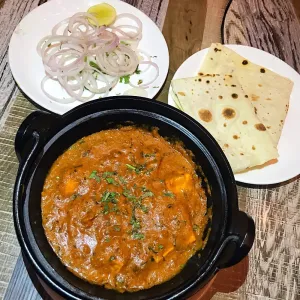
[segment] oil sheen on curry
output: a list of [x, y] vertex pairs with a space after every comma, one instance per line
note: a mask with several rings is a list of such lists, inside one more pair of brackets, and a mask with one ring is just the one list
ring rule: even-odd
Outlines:
[[42, 211], [43, 225], [48, 240], [55, 252], [67, 268], [76, 275], [94, 284], [103, 285], [107, 288], [122, 292], [146, 289], [166, 281], [176, 275], [196, 251], [204, 247], [203, 234], [208, 221], [206, 196], [190, 152], [184, 149], [181, 143], [168, 141], [159, 135], [156, 129], [148, 130], [131, 126], [125, 126], [118, 129], [105, 130], [80, 139], [55, 161], [45, 181], [42, 196]]

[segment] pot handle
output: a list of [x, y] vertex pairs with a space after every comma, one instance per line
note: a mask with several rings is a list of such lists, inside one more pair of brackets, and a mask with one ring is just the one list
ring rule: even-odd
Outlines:
[[54, 124], [56, 124], [57, 119], [58, 119], [56, 115], [47, 112], [41, 111], [35, 111], [27, 116], [19, 128], [16, 135], [15, 140], [15, 150], [18, 160], [21, 161], [27, 157], [30, 153], [37, 143], [37, 139], [41, 141], [47, 137], [49, 131]]
[[218, 268], [226, 268], [234, 265], [241, 261], [249, 252], [254, 242], [255, 234], [255, 225], [253, 219], [244, 212], [239, 211], [237, 215], [233, 217], [233, 222], [228, 238], [226, 238], [221, 248], [223, 248], [218, 264]]

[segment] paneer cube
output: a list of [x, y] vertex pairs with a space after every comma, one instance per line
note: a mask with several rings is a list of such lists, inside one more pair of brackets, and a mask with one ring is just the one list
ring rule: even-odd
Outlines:
[[180, 175], [166, 180], [166, 185], [168, 189], [169, 190], [176, 194], [177, 194], [183, 191], [187, 191], [192, 189], [192, 179], [191, 175], [187, 173], [187, 174]]

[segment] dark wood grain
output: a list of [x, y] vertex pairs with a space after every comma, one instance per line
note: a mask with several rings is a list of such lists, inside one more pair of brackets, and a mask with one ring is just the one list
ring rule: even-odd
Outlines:
[[224, 42], [227, 44], [240, 44], [249, 45], [266, 51], [273, 54], [289, 64], [299, 72], [300, 70], [300, 24], [291, 1], [292, 0], [233, 0], [226, 16], [223, 29], [224, 33]]
[[8, 61], [8, 47], [11, 36], [14, 30], [17, 25], [25, 15], [40, 4], [46, 1], [42, 0], [2, 0], [0, 3], [0, 66], [0, 118], [4, 110], [10, 99], [16, 96], [18, 89], [16, 84], [11, 73]]
[[292, 1], [296, 15], [297, 15], [299, 21], [300, 23], [300, 1], [298, 0], [292, 0]]
[[38, 300], [42, 299], [47, 300], [52, 300], [45, 291], [31, 267], [27, 263], [25, 266], [22, 255], [20, 255], [17, 261], [16, 267], [15, 269], [8, 288], [5, 295], [5, 300], [11, 300], [24, 299]]
[[206, 10], [206, 1], [193, 0], [185, 1], [170, 0], [168, 11], [165, 21], [163, 32], [169, 48], [170, 58], [170, 71], [175, 72], [182, 63], [190, 56], [201, 49], [201, 45], [205, 22]]

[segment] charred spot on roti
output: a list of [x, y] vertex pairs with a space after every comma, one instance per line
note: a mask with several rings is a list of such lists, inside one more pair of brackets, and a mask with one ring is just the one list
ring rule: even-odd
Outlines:
[[253, 144], [252, 149], [252, 150], [256, 150], [256, 148]]
[[219, 95], [218, 97], [219, 99], [223, 99], [223, 96]]
[[201, 72], [199, 73], [198, 74], [198, 75], [203, 76], [205, 74]]
[[208, 84], [211, 82], [208, 80], [205, 82]]
[[260, 84], [257, 85], [260, 87], [262, 87], [262, 85]]
[[238, 97], [239, 96], [235, 93], [233, 93], [232, 96], [232, 98], [237, 99]]
[[207, 95], [209, 92], [210, 91], [206, 91]]
[[200, 78], [197, 80], [200, 82], [203, 80]]
[[261, 73], [265, 73], [267, 71], [263, 68], [261, 68], [260, 71]]
[[236, 87], [236, 85], [231, 85], [231, 87]]
[[210, 59], [213, 60], [212, 56]]
[[243, 60], [242, 63], [243, 65], [247, 65], [248, 63], [248, 61], [247, 60]]
[[267, 98], [265, 99], [267, 100], [273, 100], [269, 97]]
[[245, 155], [243, 154], [245, 153], [240, 153], [241, 156]]
[[224, 143], [224, 147], [227, 148], [230, 146], [226, 143], [225, 145]]
[[214, 49], [215, 52], [221, 51], [221, 49], [218, 49], [216, 46]]
[[271, 127], [272, 126], [267, 126], [267, 129], [270, 129]]
[[266, 126], [265, 128], [264, 124], [260, 123], [256, 124], [254, 126], [257, 130], [262, 131], [266, 131]]
[[205, 122], [211, 122], [212, 120], [212, 114], [209, 110], [205, 109], [200, 109], [198, 112], [198, 114], [201, 120]]
[[245, 98], [248, 98], [248, 95], [245, 95]]
[[187, 95], [183, 92], [178, 92], [179, 95], [185, 96]]
[[244, 125], [248, 124], [249, 123], [245, 120], [241, 123]]
[[222, 112], [222, 113], [226, 120], [227, 119], [233, 119], [236, 115], [236, 113], [234, 109], [230, 108], [225, 108]]
[[281, 123], [283, 123], [283, 120], [280, 120]]
[[233, 135], [233, 138], [237, 140], [238, 138], [239, 140], [239, 136], [237, 135]]
[[257, 101], [260, 97], [254, 94], [251, 94], [251, 100], [253, 101]]
[[254, 109], [255, 114], [257, 114], [257, 108], [255, 106]]
[[225, 127], [227, 127], [227, 124], [225, 123], [222, 125]]

